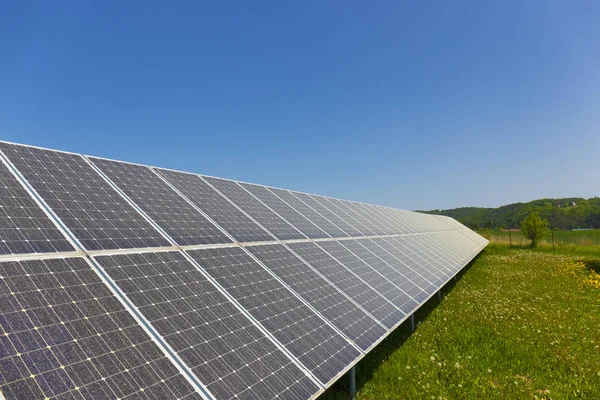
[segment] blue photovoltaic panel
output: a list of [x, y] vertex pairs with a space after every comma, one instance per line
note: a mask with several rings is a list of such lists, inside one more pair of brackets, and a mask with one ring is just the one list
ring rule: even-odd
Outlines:
[[[456, 255], [448, 251], [446, 244], [445, 232], [440, 232], [427, 235], [422, 235], [421, 239], [424, 247], [430, 251], [434, 252], [434, 257], [438, 264], [450, 273], [445, 276], [450, 277], [456, 274], [458, 268], [460, 268], [457, 256], [461, 251], [457, 245]], [[451, 232], [451, 234], [455, 234], [455, 232]]]
[[61, 399], [114, 399], [118, 398], [137, 399], [201, 399], [201, 397], [128, 312], [85, 261], [80, 258], [0, 262], [0, 392], [9, 400], [56, 398]]
[[435, 292], [436, 285], [428, 280], [423, 275], [429, 276], [426, 272], [425, 266], [409, 258], [394, 247], [382, 240], [374, 239], [366, 239], [366, 240], [359, 242], [364, 245], [370, 250], [374, 252], [391, 266], [400, 272], [415, 285], [424, 292], [428, 294]]
[[71, 251], [75, 250], [59, 230], [25, 189], [11, 173], [5, 165], [0, 160], [0, 254], [48, 253], [53, 252]]
[[329, 207], [321, 202], [326, 199], [322, 198], [319, 200], [320, 196], [310, 195], [297, 192], [290, 192], [295, 196], [305, 203], [339, 228], [347, 234], [345, 236], [357, 237], [364, 236], [364, 234], [361, 230], [360, 224], [358, 224], [338, 209], [336, 211], [329, 203]]
[[[476, 256], [488, 242], [453, 219], [221, 179], [8, 143], [0, 141], [0, 260], [0, 307], [0, 399], [189, 399], [307, 400], [319, 394]], [[67, 254], [81, 244], [91, 260]]]
[[[352, 244], [351, 240], [344, 241], [348, 247], [343, 246], [342, 241], [321, 241], [316, 244], [343, 264], [343, 265], [354, 273], [376, 290], [378, 293], [404, 312], [408, 313], [417, 306], [417, 302], [400, 287], [393, 283], [389, 274], [394, 272], [394, 270], [363, 247], [357, 243]], [[350, 251], [350, 248], [354, 248], [355, 252]], [[397, 272], [394, 276], [398, 276]], [[405, 282], [405, 285], [410, 283]]]
[[323, 383], [327, 383], [338, 375], [361, 354], [356, 349], [283, 285], [241, 248], [237, 247], [229, 247], [188, 251], [187, 253], [205, 270], [260, 323], [269, 332], [291, 353]]
[[[406, 277], [404, 269], [398, 269], [398, 261], [393, 258], [380, 247], [368, 240], [347, 240], [338, 242], [342, 245], [347, 248], [366, 263], [393, 283], [400, 288], [414, 300], [419, 303], [427, 298], [428, 294], [416, 284]], [[406, 307], [401, 308], [407, 313]]]
[[385, 235], [396, 234], [401, 233], [391, 225], [389, 221], [384, 217], [378, 213], [370, 206], [366, 204], [342, 200], [341, 202], [346, 206], [351, 209], [355, 211], [357, 215], [359, 215], [362, 220], [370, 221], [375, 227], [372, 229], [379, 235]]
[[96, 257], [96, 259], [149, 322], [215, 397], [219, 399], [284, 399], [297, 400], [309, 398], [320, 389], [222, 294], [180, 252], [160, 252]]
[[[436, 244], [436, 237], [435, 233], [428, 233], [430, 234], [422, 235], [408, 236], [404, 238], [409, 245], [405, 246], [414, 254], [413, 260], [416, 256], [431, 266], [428, 270], [432, 276], [443, 282], [455, 274], [447, 265], [447, 261], [441, 258], [439, 245]], [[434, 242], [430, 244], [426, 239], [426, 237], [434, 238]], [[403, 243], [401, 239], [399, 243]], [[410, 252], [408, 255], [411, 256]]]
[[349, 237], [346, 233], [312, 208], [290, 192], [282, 189], [268, 188], [270, 191], [306, 218], [325, 232], [331, 237]]
[[372, 318], [354, 304], [336, 288], [329, 283], [284, 246], [280, 244], [261, 245], [245, 247], [251, 253], [329, 321], [362, 349], [366, 350], [385, 334], [386, 330]]
[[233, 242], [226, 235], [166, 183], [149, 167], [138, 165], [90, 157], [91, 161], [139, 207], [180, 246], [225, 243]]
[[408, 267], [408, 271], [414, 272], [414, 274], [407, 273], [411, 280], [416, 283], [426, 291], [433, 292], [437, 291], [437, 288], [442, 286], [444, 281], [439, 275], [444, 276], [436, 270], [436, 266], [431, 264], [413, 251], [417, 249], [411, 236], [402, 236], [400, 237], [395, 237], [393, 245], [385, 239], [381, 238], [377, 239], [372, 239], [375, 243], [383, 248], [404, 265]]
[[258, 200], [234, 181], [225, 180], [216, 178], [206, 177], [203, 178], [212, 185], [222, 194], [247, 213], [277, 238], [281, 240], [305, 239], [306, 237]]
[[268, 206], [275, 211], [310, 239], [331, 237], [297, 211], [271, 192], [267, 187], [251, 184], [241, 183], [241, 185]]
[[0, 142], [0, 149], [87, 250], [97, 250], [139, 248], [170, 246], [169, 242], [157, 231], [121, 196], [79, 155]]
[[205, 213], [222, 228], [232, 236], [239, 242], [254, 242], [269, 241], [276, 240], [271, 235], [227, 200], [197, 175], [160, 169], [155, 169], [200, 209]]
[[351, 202], [337, 199], [329, 198], [323, 198], [327, 201], [345, 213], [359, 223], [363, 227], [361, 231], [366, 236], [370, 236], [385, 235], [386, 231], [380, 227], [372, 217], [360, 212], [357, 208], [353, 207]]
[[372, 288], [353, 273], [333, 258], [314, 243], [305, 242], [303, 243], [290, 243], [289, 247], [304, 260], [308, 263], [337, 287], [352, 299], [371, 315], [387, 327], [391, 328], [401, 321], [405, 314], [400, 311]]

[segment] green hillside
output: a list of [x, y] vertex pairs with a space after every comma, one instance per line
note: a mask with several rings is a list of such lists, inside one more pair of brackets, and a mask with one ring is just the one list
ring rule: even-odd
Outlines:
[[425, 213], [449, 216], [474, 229], [486, 228], [499, 228], [518, 227], [521, 221], [532, 211], [538, 211], [542, 217], [546, 218], [556, 227], [560, 229], [591, 228], [600, 228], [600, 198], [595, 197], [590, 199], [576, 198], [548, 199], [535, 200], [527, 203], [515, 203], [495, 208], [465, 207], [446, 210], [438, 210], [420, 211]]

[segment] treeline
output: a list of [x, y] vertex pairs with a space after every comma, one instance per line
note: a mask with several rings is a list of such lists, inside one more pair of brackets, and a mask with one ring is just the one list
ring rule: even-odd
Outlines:
[[595, 197], [588, 199], [579, 198], [545, 199], [536, 200], [526, 203], [516, 203], [494, 208], [467, 207], [445, 210], [439, 210], [421, 211], [426, 213], [450, 216], [473, 229], [488, 228], [517, 228], [522, 220], [528, 216], [532, 211], [536, 211], [556, 228], [567, 230], [579, 228], [600, 228], [600, 198]]

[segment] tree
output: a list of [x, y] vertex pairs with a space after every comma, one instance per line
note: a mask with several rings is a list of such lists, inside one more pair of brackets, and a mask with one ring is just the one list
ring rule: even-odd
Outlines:
[[547, 233], [548, 229], [548, 221], [540, 216], [536, 211], [532, 211], [521, 223], [521, 229], [525, 237], [531, 240], [531, 247], [536, 247], [540, 238]]

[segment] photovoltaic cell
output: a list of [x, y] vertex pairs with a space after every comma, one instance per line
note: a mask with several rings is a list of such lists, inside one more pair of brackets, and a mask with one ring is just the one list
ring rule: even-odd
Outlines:
[[[409, 247], [414, 255], [434, 267], [427, 269], [431, 274], [442, 282], [447, 278], [451, 277], [454, 273], [447, 265], [447, 261], [441, 258], [441, 247], [436, 243], [438, 236], [434, 233], [431, 233], [423, 235], [407, 236], [406, 241], [414, 247]], [[427, 236], [435, 241], [431, 242], [426, 240]]]
[[343, 203], [354, 210], [365, 219], [372, 221], [378, 228], [377, 232], [381, 235], [385, 235], [396, 234], [401, 233], [394, 227], [392, 225], [388, 219], [382, 215], [376, 212], [374, 208], [369, 205], [361, 203], [357, 203], [348, 201], [343, 201]]
[[79, 155], [11, 144], [0, 142], [0, 148], [8, 158], [87, 250], [97, 250], [169, 246], [169, 242], [165, 239], [132, 207]]
[[216, 178], [205, 177], [203, 178], [216, 188], [222, 194], [243, 210], [276, 237], [281, 240], [304, 239], [305, 236], [272, 211], [234, 181], [225, 180]]
[[180, 252], [161, 252], [97, 257], [95, 258], [144, 316], [217, 399], [307, 399], [320, 389], [220, 292]]
[[360, 212], [357, 208], [353, 207], [351, 202], [332, 198], [324, 198], [329, 202], [339, 209], [341, 210], [351, 217], [359, 223], [364, 227], [361, 231], [367, 236], [372, 236], [383, 235], [387, 234], [386, 231], [379, 226], [372, 217]]
[[[400, 288], [413, 299], [418, 303], [427, 298], [428, 294], [408, 278], [398, 267], [399, 262], [388, 254], [380, 247], [368, 240], [348, 240], [338, 242], [346, 247], [370, 266]], [[408, 312], [403, 306], [403, 311]]]
[[292, 354], [323, 383], [327, 383], [334, 378], [361, 354], [345, 339], [326, 323], [241, 248], [236, 247], [186, 251], [195, 260], [270, 333]]
[[355, 248], [356, 253], [364, 257], [360, 258], [337, 241], [321, 241], [316, 243], [328, 253], [337, 259], [346, 267], [366, 282], [372, 287], [382, 296], [406, 313], [416, 308], [417, 304], [412, 298], [399, 287], [394, 284], [391, 280], [383, 275], [384, 271], [379, 272], [368, 264], [368, 261], [376, 267], [383, 263], [382, 269], [386, 268], [393, 272], [390, 267], [356, 242], [352, 247], [352, 241], [346, 241], [350, 248]]
[[374, 252], [387, 263], [400, 272], [408, 279], [420, 289], [428, 294], [435, 292], [436, 288], [435, 284], [428, 280], [424, 275], [428, 276], [425, 266], [413, 260], [397, 249], [396, 246], [392, 246], [388, 243], [382, 240], [372, 239], [368, 239], [360, 242], [370, 250]]
[[145, 399], [201, 399], [201, 397], [128, 312], [85, 261], [80, 258], [33, 260], [0, 263], [0, 390], [7, 399], [114, 399], [118, 398]]
[[390, 253], [390, 255], [398, 260], [407, 267], [406, 274], [409, 278], [427, 292], [430, 293], [437, 291], [437, 288], [443, 286], [443, 280], [438, 277], [441, 273], [437, 272], [437, 268], [426, 260], [419, 256], [419, 254], [414, 252], [417, 248], [411, 236], [393, 237], [393, 245], [385, 239], [372, 239], [375, 243]]
[[[450, 272], [450, 276], [453, 276], [458, 270], [464, 266], [463, 259], [466, 259], [463, 246], [455, 246], [452, 252], [448, 246], [448, 239], [446, 234], [455, 235], [457, 232], [441, 232], [436, 234], [424, 235], [423, 236], [424, 245], [436, 252], [435, 257], [439, 263]], [[469, 249], [474, 251], [474, 248]]]
[[318, 238], [326, 238], [330, 236], [322, 230], [270, 191], [266, 187], [257, 185], [241, 183], [241, 185], [268, 206], [308, 237], [313, 239]]
[[73, 251], [74, 249], [64, 236], [33, 199], [25, 189], [11, 173], [5, 165], [0, 160], [0, 254], [46, 253], [52, 252]]
[[239, 242], [253, 242], [270, 241], [275, 240], [272, 236], [246, 215], [227, 200], [197, 175], [160, 169], [155, 169], [200, 209]]
[[388, 328], [391, 328], [401, 321], [405, 314], [400, 311], [352, 272], [333, 258], [314, 243], [303, 242], [305, 243], [292, 243], [288, 246], [304, 260], [317, 270], [331, 282], [350, 297], [365, 310]]
[[281, 244], [261, 245], [245, 247], [249, 251], [315, 309], [363, 350], [367, 349], [386, 333], [386, 330], [382, 327], [372, 318], [354, 304], [336, 288], [329, 283]]
[[290, 192], [295, 196], [305, 203], [339, 228], [347, 234], [345, 236], [357, 237], [364, 236], [360, 229], [354, 226], [352, 219], [338, 210], [337, 212], [323, 204], [319, 199], [320, 196], [310, 195], [298, 192]]
[[281, 189], [267, 188], [273, 193], [290, 206], [325, 232], [331, 237], [348, 237], [348, 234], [347, 234], [305, 203], [288, 191]]
[[90, 157], [91, 161], [139, 207], [179, 245], [183, 246], [232, 242], [225, 234], [175, 191], [148, 167], [144, 166]]

